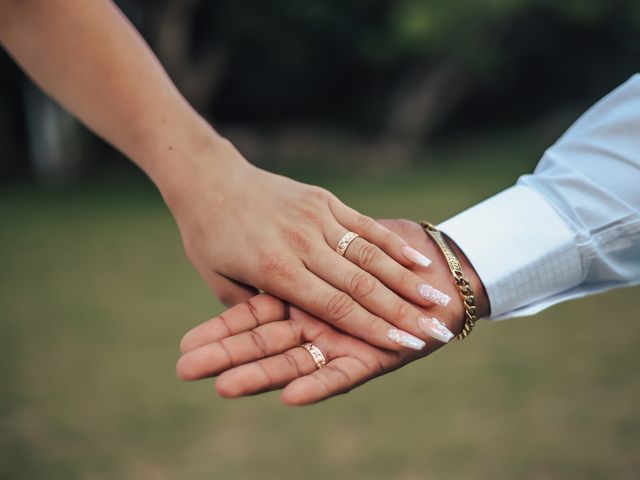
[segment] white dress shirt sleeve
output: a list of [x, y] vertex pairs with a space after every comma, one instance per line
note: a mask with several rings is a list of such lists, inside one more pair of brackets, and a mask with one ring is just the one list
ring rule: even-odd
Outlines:
[[514, 186], [444, 222], [440, 227], [464, 252], [482, 280], [489, 298], [492, 319], [531, 315], [557, 303], [617, 287], [640, 284], [640, 75], [635, 75], [592, 107], [545, 153], [533, 174], [522, 176]]

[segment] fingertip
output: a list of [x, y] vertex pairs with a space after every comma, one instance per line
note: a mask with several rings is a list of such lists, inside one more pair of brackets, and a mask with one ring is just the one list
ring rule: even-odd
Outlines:
[[408, 268], [416, 264], [423, 266], [427, 266], [431, 261], [409, 246], [409, 245], [400, 235], [378, 222], [378, 226], [383, 233], [368, 240], [375, 243], [391, 258], [404, 267]]
[[189, 331], [182, 337], [182, 338], [179, 345], [179, 349], [182, 356], [183, 355], [194, 348], [193, 343], [193, 339], [194, 335], [192, 332], [195, 330], [193, 329]]
[[429, 258], [419, 252], [415, 249], [409, 246], [403, 246], [401, 251], [406, 260], [412, 263], [425, 268], [430, 266], [432, 262]]
[[422, 350], [426, 344], [423, 340], [405, 331], [395, 328], [390, 328], [387, 332], [387, 336], [390, 341], [394, 343], [398, 350], [405, 348], [409, 348], [418, 351]]
[[184, 355], [179, 358], [179, 359], [176, 365], [176, 375], [179, 380], [187, 382], [189, 381], [193, 381], [198, 379], [197, 375], [194, 374], [194, 370], [189, 366], [189, 359]]
[[236, 398], [242, 395], [239, 389], [236, 384], [225, 375], [221, 375], [216, 379], [215, 384], [215, 388], [218, 395], [224, 398]]
[[336, 394], [331, 392], [327, 385], [319, 380], [313, 373], [294, 380], [285, 387], [281, 394], [280, 399], [283, 404], [289, 406], [305, 406], [317, 403]]
[[280, 396], [280, 400], [283, 405], [288, 406], [295, 407], [304, 406], [313, 403], [307, 398], [294, 388], [287, 387], [283, 391]]

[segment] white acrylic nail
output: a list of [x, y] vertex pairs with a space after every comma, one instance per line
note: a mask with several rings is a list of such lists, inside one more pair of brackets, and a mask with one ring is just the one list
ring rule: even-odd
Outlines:
[[424, 341], [408, 333], [398, 329], [394, 328], [390, 328], [387, 333], [389, 339], [394, 342], [403, 346], [417, 350], [421, 350], [425, 345]]
[[446, 343], [454, 337], [453, 333], [448, 329], [444, 323], [435, 318], [423, 317], [418, 318], [418, 325], [421, 330], [426, 334], [436, 339]]
[[405, 257], [406, 258], [413, 263], [423, 267], [428, 267], [432, 262], [431, 260], [416, 250], [408, 246], [402, 247], [402, 252]]
[[419, 295], [423, 298], [436, 304], [444, 306], [448, 305], [451, 299], [448, 295], [430, 285], [425, 283], [418, 286], [418, 291]]

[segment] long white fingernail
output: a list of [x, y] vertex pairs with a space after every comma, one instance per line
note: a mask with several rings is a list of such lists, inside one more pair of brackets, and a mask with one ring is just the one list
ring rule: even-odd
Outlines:
[[430, 285], [425, 283], [418, 286], [418, 292], [421, 297], [436, 304], [447, 306], [451, 300], [451, 297], [439, 290]]
[[387, 333], [389, 339], [394, 342], [403, 346], [417, 350], [421, 350], [425, 345], [424, 341], [408, 333], [398, 329], [394, 328], [390, 328]]
[[445, 343], [452, 339], [454, 335], [446, 326], [446, 325], [437, 319], [432, 317], [420, 317], [418, 320], [418, 325], [421, 330], [426, 334], [432, 337]]
[[404, 246], [402, 250], [403, 255], [410, 261], [414, 263], [423, 267], [428, 267], [432, 262], [431, 260], [416, 250], [408, 246]]

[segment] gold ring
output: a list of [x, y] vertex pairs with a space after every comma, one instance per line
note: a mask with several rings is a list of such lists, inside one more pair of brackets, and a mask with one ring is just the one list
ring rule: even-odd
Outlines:
[[326, 365], [326, 361], [325, 357], [322, 352], [317, 346], [312, 343], [306, 343], [301, 345], [301, 347], [308, 351], [312, 357], [316, 365], [317, 369], [321, 369]]
[[352, 241], [359, 237], [359, 235], [353, 232], [347, 232], [340, 240], [336, 248], [336, 251], [340, 256], [344, 256], [346, 251], [348, 247]]

